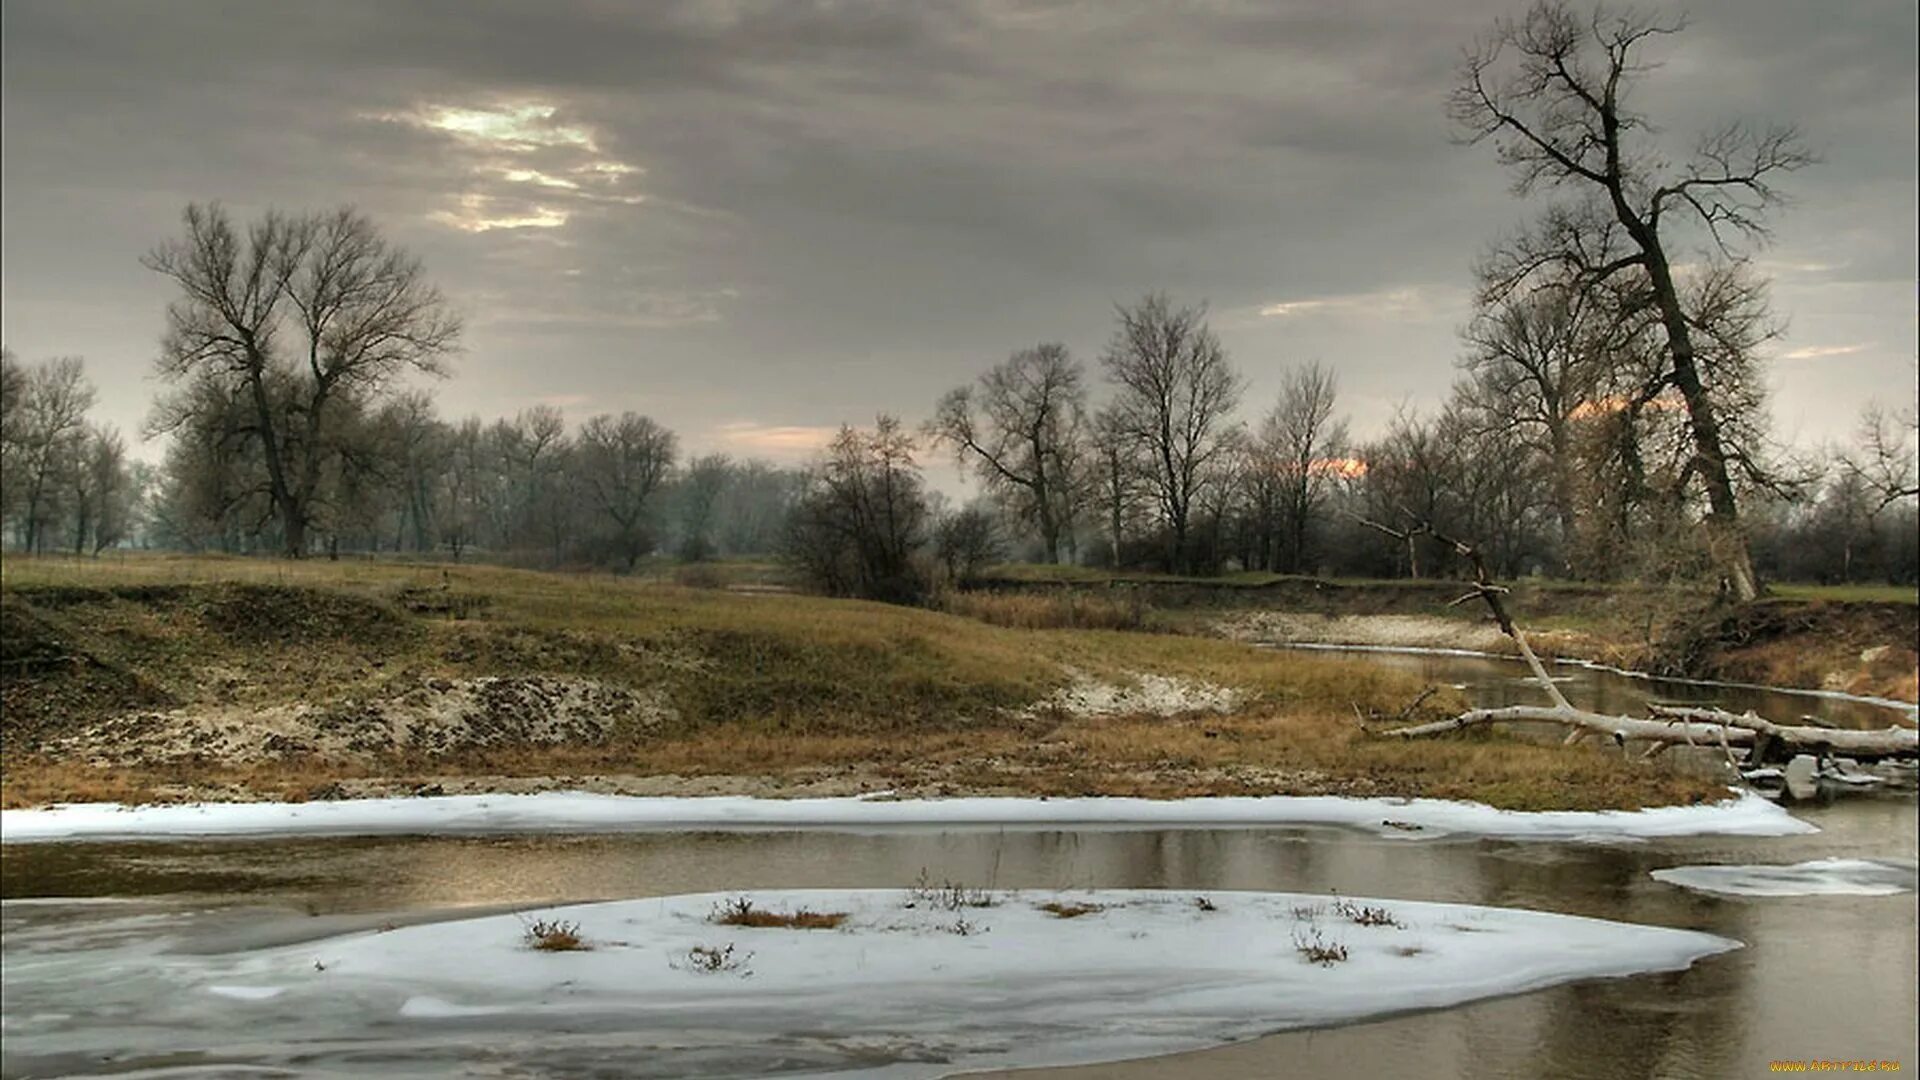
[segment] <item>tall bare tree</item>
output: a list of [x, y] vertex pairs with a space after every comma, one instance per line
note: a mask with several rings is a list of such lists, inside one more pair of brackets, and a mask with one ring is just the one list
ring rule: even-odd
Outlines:
[[649, 418], [629, 411], [617, 417], [602, 414], [589, 419], [579, 431], [577, 464], [579, 480], [595, 512], [606, 520], [610, 528], [609, 543], [612, 551], [630, 572], [641, 556], [652, 550], [655, 540], [652, 527], [653, 497], [669, 474], [675, 460], [677, 440], [673, 433]]
[[1134, 471], [1158, 508], [1168, 532], [1168, 565], [1175, 570], [1191, 569], [1190, 523], [1197, 496], [1220, 479], [1215, 470], [1236, 445], [1237, 429], [1231, 420], [1244, 385], [1205, 319], [1205, 305], [1176, 307], [1167, 295], [1154, 292], [1131, 307], [1117, 308], [1119, 323], [1102, 362], [1117, 391], [1107, 411], [1116, 437], [1127, 447]]
[[1671, 379], [1686, 405], [1696, 470], [1705, 485], [1713, 543], [1734, 596], [1750, 600], [1760, 593], [1741, 523], [1720, 417], [1696, 356], [1694, 334], [1672, 264], [1677, 225], [1684, 221], [1704, 228], [1724, 251], [1731, 240], [1765, 238], [1765, 211], [1778, 201], [1774, 180], [1813, 161], [1790, 126], [1758, 129], [1735, 123], [1701, 137], [1693, 154], [1672, 168], [1646, 140], [1651, 124], [1625, 103], [1632, 86], [1647, 68], [1638, 51], [1651, 39], [1681, 31], [1683, 22], [1663, 22], [1637, 13], [1597, 10], [1584, 19], [1561, 1], [1537, 3], [1520, 21], [1500, 20], [1491, 36], [1470, 50], [1450, 102], [1450, 113], [1470, 142], [1491, 141], [1514, 174], [1517, 194], [1544, 187], [1572, 190], [1618, 224], [1626, 242], [1599, 262], [1577, 245], [1543, 245], [1521, 260], [1522, 267], [1570, 267], [1586, 284], [1601, 285], [1621, 274], [1644, 284], [1648, 307], [1659, 317]]
[[61, 498], [78, 482], [83, 471], [88, 431], [86, 416], [95, 401], [95, 389], [85, 376], [81, 359], [63, 356], [29, 367], [20, 381], [18, 415], [12, 419], [15, 431], [7, 451], [11, 459], [8, 481], [18, 487], [20, 545], [24, 550], [39, 551], [45, 546], [59, 515]]
[[986, 488], [1009, 503], [1016, 518], [1038, 531], [1048, 563], [1059, 562], [1063, 534], [1071, 531], [1081, 485], [1082, 442], [1086, 439], [1085, 397], [1082, 365], [1072, 359], [1064, 345], [1050, 343], [1019, 351], [983, 375], [976, 386], [957, 388], [943, 397], [927, 430], [936, 441], [952, 446], [963, 463], [970, 461]]
[[251, 410], [248, 435], [259, 442], [271, 502], [279, 521], [284, 552], [293, 557], [306, 555], [328, 461], [337, 450], [335, 423], [347, 400], [372, 401], [408, 371], [437, 374], [459, 339], [460, 324], [415, 257], [386, 243], [370, 220], [352, 209], [293, 217], [272, 210], [243, 230], [218, 206], [194, 204], [183, 215], [185, 235], [155, 247], [143, 264], [175, 282], [180, 294], [169, 307], [158, 371], [171, 381], [205, 374], [238, 387]]
[[1257, 436], [1254, 467], [1271, 474], [1282, 540], [1278, 568], [1296, 573], [1305, 569], [1311, 523], [1324, 500], [1336, 471], [1343, 467], [1347, 446], [1347, 423], [1333, 416], [1338, 385], [1335, 373], [1315, 362], [1290, 371], [1284, 378], [1279, 399], [1262, 422]]

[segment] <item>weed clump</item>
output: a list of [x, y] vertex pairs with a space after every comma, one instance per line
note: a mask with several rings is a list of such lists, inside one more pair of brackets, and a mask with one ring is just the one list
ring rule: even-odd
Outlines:
[[554, 952], [587, 951], [592, 947], [581, 937], [579, 923], [564, 921], [537, 920], [525, 927], [523, 939], [528, 947], [537, 951]]
[[747, 964], [753, 956], [753, 952], [737, 953], [735, 944], [729, 943], [720, 947], [697, 945], [690, 948], [680, 960], [668, 960], [671, 968], [705, 974], [736, 974], [744, 978], [753, 974]]
[[1104, 905], [1089, 903], [1063, 903], [1056, 900], [1038, 905], [1038, 909], [1062, 919], [1075, 918], [1105, 910]]
[[1360, 905], [1344, 899], [1337, 899], [1332, 906], [1334, 912], [1357, 925], [1368, 927], [1385, 926], [1403, 930], [1404, 924], [1399, 921], [1384, 907]]
[[815, 912], [802, 908], [790, 913], [776, 912], [758, 908], [749, 897], [741, 896], [716, 904], [707, 920], [713, 924], [754, 928], [812, 929], [832, 929], [841, 925], [849, 915], [844, 912]]
[[961, 883], [945, 880], [935, 885], [931, 880], [926, 869], [922, 868], [916, 883], [909, 888], [908, 900], [904, 907], [914, 908], [924, 905], [935, 909], [956, 912], [968, 909], [991, 908], [998, 902], [989, 890], [965, 886]]
[[1208, 897], [1203, 895], [1194, 897], [1195, 905], [1200, 912], [1214, 912], [1218, 910], [1217, 904]]
[[1327, 938], [1316, 925], [1303, 931], [1296, 930], [1292, 937], [1297, 951], [1311, 963], [1328, 967], [1348, 959], [1348, 948], [1341, 942]]

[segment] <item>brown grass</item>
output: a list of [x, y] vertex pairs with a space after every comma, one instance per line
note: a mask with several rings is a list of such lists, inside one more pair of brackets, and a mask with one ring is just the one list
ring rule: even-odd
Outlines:
[[1075, 918], [1105, 910], [1105, 906], [1099, 904], [1050, 901], [1036, 906], [1041, 910], [1062, 919]]
[[[1412, 677], [1358, 661], [1257, 650], [1221, 640], [1097, 629], [1019, 629], [936, 612], [800, 596], [739, 594], [602, 576], [548, 574], [495, 567], [151, 557], [75, 561], [8, 557], [0, 565], [0, 594], [7, 620], [5, 656], [26, 661], [0, 669], [0, 805], [19, 807], [50, 802], [339, 797], [342, 783], [400, 794], [452, 777], [510, 777], [561, 788], [584, 776], [756, 780], [771, 794], [828, 783], [844, 793], [886, 786], [914, 795], [985, 794], [1128, 795], [1165, 798], [1217, 794], [1343, 794], [1470, 798], [1513, 809], [1631, 808], [1722, 797], [1714, 783], [1583, 748], [1563, 750], [1488, 731], [1420, 742], [1376, 740], [1356, 728], [1352, 708], [1394, 714], [1421, 689]], [[664, 696], [676, 719], [646, 729], [617, 727], [595, 744], [507, 744], [430, 756], [366, 753], [343, 761], [296, 756], [253, 763], [194, 759], [103, 767], [49, 753], [42, 742], [107, 717], [156, 708], [224, 708], [375, 699], [433, 678], [562, 674]], [[1147, 672], [1239, 689], [1241, 705], [1233, 716], [1075, 718], [1022, 711], [1069, 683], [1072, 669], [1109, 681]], [[1435, 719], [1463, 706], [1457, 695], [1443, 691], [1409, 720]], [[1034, 597], [977, 595], [980, 602], [1017, 608]]]
[[1137, 595], [1122, 599], [1102, 596], [1077, 590], [1063, 590], [1054, 593], [952, 592], [943, 599], [941, 607], [948, 612], [999, 626], [1023, 629], [1083, 629], [1137, 631], [1161, 629], [1152, 610]]
[[708, 920], [714, 924], [755, 928], [771, 928], [813, 930], [838, 928], [848, 917], [848, 912], [814, 912], [804, 908], [788, 913], [776, 912], [758, 908], [747, 897], [737, 897], [717, 905]]

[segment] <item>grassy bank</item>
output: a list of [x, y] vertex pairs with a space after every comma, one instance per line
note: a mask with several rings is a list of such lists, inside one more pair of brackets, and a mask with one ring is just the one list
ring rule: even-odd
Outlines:
[[[1775, 585], [1771, 596], [1754, 604], [1728, 608], [1707, 591], [1625, 584], [1529, 579], [1513, 583], [1507, 603], [1539, 652], [1666, 675], [1838, 691], [1908, 701], [1920, 700], [1920, 591], [1894, 586]], [[1165, 632], [1220, 635], [1241, 640], [1464, 648], [1500, 653], [1515, 651], [1478, 604], [1451, 605], [1464, 588], [1458, 581], [1331, 579], [1258, 573], [1199, 578], [1017, 564], [997, 569], [973, 592], [949, 601], [948, 609], [1000, 625], [1043, 627], [1111, 626]]]
[[[0, 562], [0, 797], [8, 806], [77, 799], [316, 798], [423, 790], [522, 790], [559, 786], [656, 793], [826, 794], [891, 789], [909, 793], [1194, 794], [1337, 793], [1474, 798], [1516, 808], [1629, 807], [1715, 797], [1714, 785], [1596, 752], [1546, 747], [1494, 734], [1405, 745], [1365, 736], [1354, 713], [1395, 714], [1422, 689], [1405, 677], [1363, 663], [1250, 649], [1228, 641], [1111, 629], [1027, 629], [939, 612], [852, 602], [485, 567], [154, 557], [89, 560], [8, 558]], [[1460, 705], [1443, 693], [1416, 715], [1434, 718]]]

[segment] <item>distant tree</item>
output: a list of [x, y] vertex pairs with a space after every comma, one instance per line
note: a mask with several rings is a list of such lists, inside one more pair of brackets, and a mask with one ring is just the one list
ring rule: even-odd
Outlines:
[[578, 434], [577, 478], [593, 510], [608, 525], [607, 542], [612, 552], [630, 572], [641, 557], [652, 550], [655, 542], [652, 524], [653, 498], [666, 479], [675, 461], [677, 442], [675, 435], [649, 418], [628, 411], [617, 418], [603, 414], [589, 419]]
[[976, 385], [959, 388], [942, 397], [928, 431], [937, 442], [951, 446], [963, 464], [970, 463], [988, 491], [1005, 500], [1017, 519], [1038, 531], [1047, 563], [1059, 562], [1063, 537], [1070, 540], [1084, 478], [1082, 444], [1086, 438], [1084, 370], [1061, 344], [1043, 344], [1019, 351], [983, 375]]
[[1696, 473], [1705, 487], [1712, 543], [1735, 597], [1749, 601], [1760, 592], [1739, 518], [1735, 484], [1720, 415], [1697, 355], [1694, 330], [1671, 254], [1678, 221], [1701, 225], [1723, 249], [1731, 237], [1765, 238], [1764, 212], [1778, 201], [1774, 180], [1813, 161], [1792, 128], [1753, 129], [1736, 123], [1707, 135], [1677, 168], [1664, 168], [1661, 153], [1643, 140], [1650, 122], [1625, 104], [1627, 93], [1648, 66], [1636, 53], [1648, 39], [1680, 31], [1683, 22], [1663, 23], [1641, 14], [1597, 11], [1585, 20], [1563, 2], [1540, 2], [1519, 22], [1500, 21], [1491, 37], [1470, 50], [1451, 101], [1451, 114], [1470, 141], [1492, 140], [1515, 175], [1515, 190], [1523, 195], [1540, 186], [1578, 191], [1585, 214], [1607, 217], [1619, 225], [1623, 242], [1594, 259], [1590, 248], [1549, 242], [1519, 252], [1508, 277], [1517, 279], [1548, 265], [1570, 268], [1585, 284], [1600, 286], [1620, 277], [1631, 283], [1663, 331], [1667, 374], [1685, 405]]
[[271, 211], [242, 231], [219, 206], [194, 204], [183, 213], [185, 236], [158, 245], [143, 262], [175, 283], [180, 294], [169, 307], [158, 371], [169, 381], [207, 377], [231, 386], [250, 411], [246, 434], [257, 443], [285, 554], [305, 556], [329, 460], [339, 449], [337, 422], [350, 401], [373, 402], [408, 371], [438, 374], [461, 329], [439, 292], [426, 282], [420, 261], [385, 242], [369, 219], [351, 209], [296, 217]]
[[693, 563], [711, 558], [715, 550], [714, 531], [719, 499], [729, 481], [733, 468], [731, 460], [725, 454], [712, 454], [691, 460], [680, 480], [677, 493], [680, 531], [680, 558]]
[[926, 539], [929, 499], [914, 456], [914, 441], [894, 417], [882, 415], [871, 432], [843, 425], [789, 516], [784, 554], [802, 580], [821, 593], [903, 603], [919, 602], [927, 587], [926, 575], [916, 561]]
[[1858, 478], [1863, 487], [1877, 500], [1880, 510], [1903, 501], [1920, 498], [1920, 462], [1915, 459], [1920, 450], [1920, 409], [1911, 404], [1894, 414], [1876, 402], [1863, 409], [1856, 437], [1856, 446], [1842, 458], [1842, 468]]
[[994, 514], [981, 507], [971, 506], [941, 516], [934, 527], [934, 551], [945, 571], [947, 581], [962, 587], [975, 583], [985, 569], [1003, 558], [1004, 552]]
[[1461, 393], [1478, 422], [1473, 425], [1479, 432], [1510, 431], [1526, 452], [1543, 459], [1560, 538], [1563, 571], [1576, 569], [1565, 562], [1576, 534], [1580, 504], [1575, 492], [1578, 471], [1576, 428], [1580, 417], [1606, 407], [1601, 390], [1612, 355], [1604, 316], [1596, 316], [1592, 293], [1561, 282], [1522, 294], [1512, 294], [1480, 308], [1465, 332], [1467, 351], [1461, 363], [1468, 376]]
[[126, 458], [125, 442], [116, 428], [89, 424], [77, 466], [72, 472], [71, 521], [72, 550], [76, 555], [96, 553], [127, 538], [133, 526], [139, 492]]
[[1118, 308], [1119, 325], [1103, 357], [1103, 365], [1117, 392], [1108, 409], [1111, 436], [1126, 452], [1131, 470], [1159, 512], [1168, 534], [1168, 568], [1187, 571], [1193, 567], [1188, 534], [1197, 497], [1221, 479], [1217, 468], [1233, 448], [1237, 431], [1231, 420], [1244, 386], [1217, 338], [1206, 324], [1204, 306], [1176, 307], [1166, 295], [1155, 292], [1132, 307]]
[[25, 429], [25, 403], [29, 382], [26, 369], [10, 350], [0, 347], [0, 522], [11, 522], [20, 495], [24, 490], [24, 480], [18, 472], [23, 460]]
[[65, 509], [60, 500], [81, 482], [88, 435], [86, 417], [95, 400], [95, 389], [85, 376], [82, 360], [65, 356], [37, 364], [18, 377], [16, 415], [10, 418], [14, 431], [7, 448], [9, 486], [17, 486], [19, 545], [26, 551], [42, 551]]
[[1315, 362], [1293, 370], [1284, 377], [1279, 400], [1262, 422], [1255, 445], [1254, 467], [1271, 474], [1282, 542], [1277, 567], [1296, 574], [1307, 569], [1309, 532], [1338, 470], [1346, 466], [1347, 430], [1345, 421], [1333, 417], [1338, 384], [1333, 372]]

